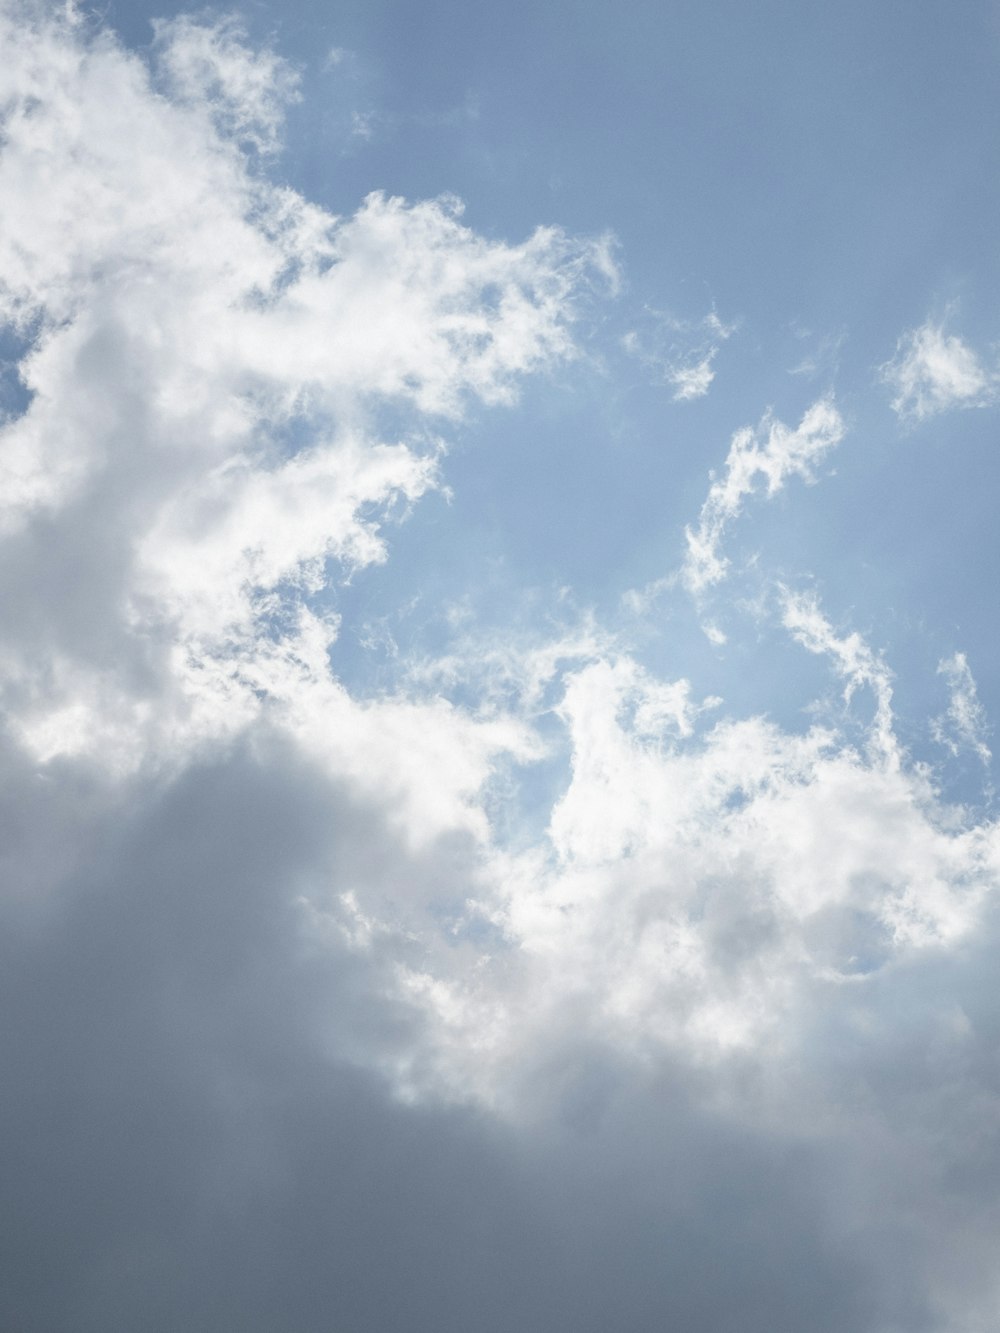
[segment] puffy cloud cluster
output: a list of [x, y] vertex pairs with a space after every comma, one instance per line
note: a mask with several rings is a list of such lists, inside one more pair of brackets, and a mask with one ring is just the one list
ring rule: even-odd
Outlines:
[[[948, 805], [896, 737], [889, 667], [856, 633], [838, 633], [814, 599], [783, 591], [777, 629], [830, 664], [846, 695], [843, 724], [784, 729], [764, 716], [734, 716], [684, 672], [665, 680], [592, 615], [556, 634], [457, 641], [437, 659], [404, 662], [395, 693], [354, 695], [331, 668], [340, 581], [388, 556], [387, 525], [442, 481], [445, 430], [474, 403], [503, 406], [521, 379], [570, 359], [579, 302], [594, 282], [615, 282], [608, 247], [544, 228], [517, 246], [476, 236], [451, 201], [410, 204], [372, 194], [352, 217], [336, 219], [265, 175], [295, 75], [275, 54], [251, 51], [234, 20], [160, 23], [149, 66], [72, 8], [6, 1], [1, 8], [0, 313], [19, 341], [23, 401], [0, 426], [2, 912], [5, 1189], [0, 1323], [30, 1330], [178, 1329], [593, 1330], [635, 1328], [981, 1333], [995, 1298], [998, 1010], [991, 978], [1000, 836], [995, 825]], [[844, 433], [838, 410], [822, 399], [793, 430], [772, 419], [737, 435], [689, 538], [684, 581], [696, 593], [724, 576], [723, 538], [750, 495], [805, 476]], [[964, 657], [943, 664], [953, 697], [940, 734], [983, 752], [984, 721]], [[539, 836], [508, 836], [501, 812], [546, 764], [559, 771]]]
[[[817, 725], [797, 735], [760, 718], [706, 722], [686, 680], [667, 685], [651, 679], [631, 659], [597, 660], [567, 672], [560, 710], [572, 743], [571, 780], [552, 811], [547, 847], [492, 858], [472, 909], [500, 928], [505, 944], [435, 996], [428, 982], [428, 999], [443, 1023], [457, 1087], [480, 1085], [486, 1098], [503, 1100], [509, 1063], [535, 1042], [548, 1043], [571, 1014], [575, 1031], [633, 1052], [671, 1051], [698, 1064], [738, 1053], [780, 1061], [798, 1048], [801, 1015], [823, 994], [833, 1007], [867, 1006], [864, 989], [875, 977], [968, 939], [990, 899], [1000, 865], [1000, 836], [993, 824], [977, 825], [940, 805], [927, 775], [907, 763], [893, 734], [883, 671], [855, 635], [840, 641], [814, 609], [795, 611], [794, 633], [814, 632], [809, 647], [834, 654], [851, 690], [865, 684], [874, 691], [876, 707], [856, 746], [836, 729]], [[508, 995], [503, 982], [515, 967], [520, 979]]]

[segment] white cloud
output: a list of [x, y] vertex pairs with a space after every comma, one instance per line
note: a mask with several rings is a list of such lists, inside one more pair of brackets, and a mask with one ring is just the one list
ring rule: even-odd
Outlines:
[[745, 500], [756, 492], [761, 481], [768, 499], [781, 490], [787, 479], [795, 475], [812, 482], [814, 465], [844, 437], [845, 425], [833, 402], [826, 397], [811, 405], [794, 431], [769, 415], [755, 431], [747, 427], [734, 434], [722, 478], [713, 482], [701, 510], [697, 527], [686, 529], [687, 553], [681, 575], [686, 588], [696, 594], [724, 579], [729, 562], [720, 549], [725, 532], [742, 511]]
[[696, 363], [678, 367], [670, 372], [669, 378], [675, 389], [674, 401], [688, 401], [702, 397], [707, 393], [715, 377], [713, 366], [716, 354], [715, 348]]
[[862, 687], [871, 688], [876, 704], [872, 733], [872, 738], [883, 761], [895, 768], [899, 767], [900, 756], [893, 729], [891, 673], [883, 662], [855, 631], [840, 638], [820, 610], [815, 595], [795, 594], [782, 587], [782, 622], [794, 638], [811, 652], [829, 657], [839, 675], [846, 680], [844, 701], [849, 704], [855, 691]]
[[246, 32], [233, 14], [209, 23], [184, 15], [171, 20], [153, 20], [159, 71], [172, 98], [200, 109], [209, 105], [222, 132], [265, 152], [277, 150], [286, 106], [299, 98], [298, 76], [289, 64], [270, 50], [256, 50], [248, 46]]
[[425, 1076], [463, 1096], [472, 1086], [485, 1101], [519, 1115], [507, 1083], [513, 1066], [542, 1058], [571, 1014], [575, 1033], [650, 1058], [657, 1050], [699, 1062], [763, 1056], [795, 1062], [804, 1014], [816, 1003], [870, 1011], [865, 996], [897, 967], [911, 967], [972, 936], [989, 906], [1000, 858], [1000, 834], [993, 823], [969, 824], [939, 802], [927, 772], [910, 762], [895, 733], [890, 669], [856, 632], [837, 634], [812, 597], [782, 590], [781, 623], [804, 649], [828, 658], [850, 708], [859, 690], [871, 690], [875, 707], [855, 742], [856, 726], [813, 726], [799, 735], [760, 718], [710, 720], [721, 700], [696, 701], [690, 681], [657, 681], [630, 658], [590, 642], [583, 662], [552, 654], [549, 669], [562, 659], [563, 697], [557, 708], [572, 746], [570, 781], [552, 809], [547, 841], [516, 854], [485, 845], [471, 921], [480, 913], [503, 930], [508, 947], [476, 958], [471, 970], [423, 971], [412, 992], [435, 1016], [437, 1050]]
[[737, 325], [724, 323], [713, 310], [700, 321], [684, 321], [660, 311], [649, 309], [645, 328], [629, 330], [622, 340], [626, 351], [640, 360], [661, 381], [673, 387], [673, 401], [691, 401], [706, 396], [715, 377], [714, 362], [723, 343], [736, 331]]
[[[324, 689], [311, 619], [300, 612], [327, 584], [333, 563], [356, 568], [385, 558], [383, 529], [394, 513], [436, 484], [440, 445], [430, 427], [462, 416], [469, 401], [513, 402], [519, 378], [575, 355], [571, 329], [578, 294], [615, 276], [606, 243], [578, 243], [550, 227], [517, 246], [484, 240], [462, 225], [456, 201], [417, 203], [371, 195], [353, 217], [338, 219], [251, 171], [239, 145], [272, 146], [295, 81], [279, 57], [249, 50], [236, 23], [180, 19], [158, 26], [154, 54], [168, 97], [159, 96], [143, 63], [74, 21], [27, 8], [5, 16], [0, 91], [6, 111], [0, 190], [9, 203], [0, 222], [1, 314], [35, 336], [19, 370], [32, 398], [25, 413], [3, 424], [1, 524], [35, 578], [47, 577], [76, 613], [7, 626], [0, 642], [4, 695], [14, 729], [46, 759], [114, 746], [123, 765], [178, 754], [201, 739], [240, 729], [297, 675], [303, 691]], [[383, 439], [372, 423], [377, 405], [389, 401], [403, 424], [395, 438]], [[450, 726], [435, 705], [429, 716], [444, 735]], [[319, 610], [328, 643], [337, 623]]]
[[[819, 727], [795, 736], [762, 719], [722, 720], [705, 731], [687, 682], [655, 683], [626, 660], [599, 661], [568, 673], [562, 713], [573, 746], [572, 781], [551, 813], [551, 857], [540, 846], [517, 855], [493, 852], [479, 873], [475, 911], [502, 929], [507, 946], [472, 959], [468, 968], [423, 966], [419, 996], [435, 1019], [426, 1078], [464, 1097], [471, 1090], [518, 1119], [516, 1070], [551, 1057], [568, 1034], [646, 1059], [676, 1058], [723, 1067], [729, 1058], [777, 1062], [791, 1077], [808, 1030], [802, 1023], [814, 1004], [875, 1015], [887, 976], [972, 937], [988, 904], [1000, 860], [1000, 838], [994, 825], [957, 827], [937, 805], [926, 777], [903, 762], [880, 707], [861, 752], [835, 730]], [[807, 647], [832, 653], [847, 680], [883, 686], [883, 673], [854, 635], [840, 640], [823, 625], [809, 624]]]
[[881, 377], [893, 393], [892, 408], [900, 417], [918, 422], [949, 409], [987, 406], [996, 399], [996, 373], [983, 365], [977, 354], [958, 335], [946, 335], [943, 325], [929, 322], [906, 333], [899, 339], [895, 357], [880, 368]]
[[979, 699], [976, 684], [964, 653], [958, 652], [939, 663], [938, 673], [944, 676], [950, 688], [949, 706], [945, 714], [932, 722], [932, 732], [936, 740], [947, 747], [954, 756], [963, 749], [968, 749], [975, 753], [984, 765], [988, 766], [992, 759], [992, 753], [986, 739], [990, 729], [985, 711]]

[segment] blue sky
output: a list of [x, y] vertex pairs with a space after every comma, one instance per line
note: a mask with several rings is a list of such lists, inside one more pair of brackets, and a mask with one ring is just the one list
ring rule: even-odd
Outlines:
[[992, 1333], [996, 1321], [998, 820], [995, 795], [1000, 365], [996, 251], [999, 16], [987, 3], [889, 5], [259, 3], [226, 11], [0, 0], [0, 708], [0, 930], [5, 1173], [0, 1324], [31, 1330], [423, 1330]]

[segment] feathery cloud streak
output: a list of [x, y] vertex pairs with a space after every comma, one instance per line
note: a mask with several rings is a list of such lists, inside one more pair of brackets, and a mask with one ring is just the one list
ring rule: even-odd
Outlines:
[[781, 490], [789, 477], [798, 476], [813, 481], [813, 466], [829, 450], [839, 444], [845, 432], [844, 422], [832, 401], [823, 398], [810, 407], [795, 430], [766, 415], [757, 431], [747, 427], [734, 434], [721, 480], [713, 480], [695, 528], [686, 529], [687, 552], [682, 571], [682, 582], [695, 595], [725, 578], [729, 562], [720, 549], [727, 528], [740, 515], [746, 499], [756, 491], [760, 482], [768, 499]]

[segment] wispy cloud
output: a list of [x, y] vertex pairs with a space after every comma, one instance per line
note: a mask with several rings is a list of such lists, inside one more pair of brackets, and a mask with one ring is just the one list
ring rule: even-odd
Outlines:
[[692, 401], [707, 394], [715, 377], [714, 363], [723, 343], [736, 331], [737, 325], [724, 323], [713, 310], [702, 320], [686, 321], [660, 311], [648, 309], [643, 327], [629, 331], [622, 340], [625, 350], [639, 359], [654, 375], [657, 380], [672, 387], [674, 401]]
[[747, 499], [760, 488], [768, 499], [780, 491], [789, 477], [798, 476], [808, 482], [814, 479], [814, 465], [844, 437], [844, 421], [829, 397], [812, 404], [794, 431], [770, 415], [765, 417], [757, 429], [746, 428], [734, 434], [721, 479], [714, 480], [701, 510], [697, 526], [686, 528], [687, 553], [681, 574], [685, 586], [695, 595], [726, 577], [729, 562], [720, 548], [727, 529], [740, 514]]
[[900, 418], [917, 422], [951, 409], [987, 406], [997, 400], [998, 379], [996, 371], [984, 365], [978, 354], [957, 335], [946, 333], [943, 325], [929, 321], [901, 336], [894, 357], [880, 368], [881, 378], [892, 392], [891, 406]]
[[986, 739], [990, 730], [986, 713], [979, 699], [976, 684], [964, 653], [958, 652], [938, 665], [938, 673], [944, 677], [949, 687], [950, 699], [946, 713], [932, 722], [932, 733], [937, 741], [947, 747], [954, 756], [964, 748], [976, 754], [985, 767], [991, 763], [992, 753]]
[[782, 623], [796, 641], [812, 653], [826, 656], [831, 660], [838, 675], [845, 680], [844, 699], [847, 704], [860, 687], [870, 687], [876, 703], [872, 732], [872, 739], [881, 757], [895, 768], [899, 766], [900, 756], [894, 733], [891, 673], [882, 659], [870, 648], [855, 630], [841, 637], [823, 614], [815, 594], [796, 594], [781, 586]]
[[811, 331], [793, 323], [792, 331], [804, 349], [803, 354], [787, 372], [792, 375], [800, 376], [808, 380], [823, 376], [829, 379], [836, 373], [839, 362], [840, 353], [847, 338], [846, 332], [818, 336]]

